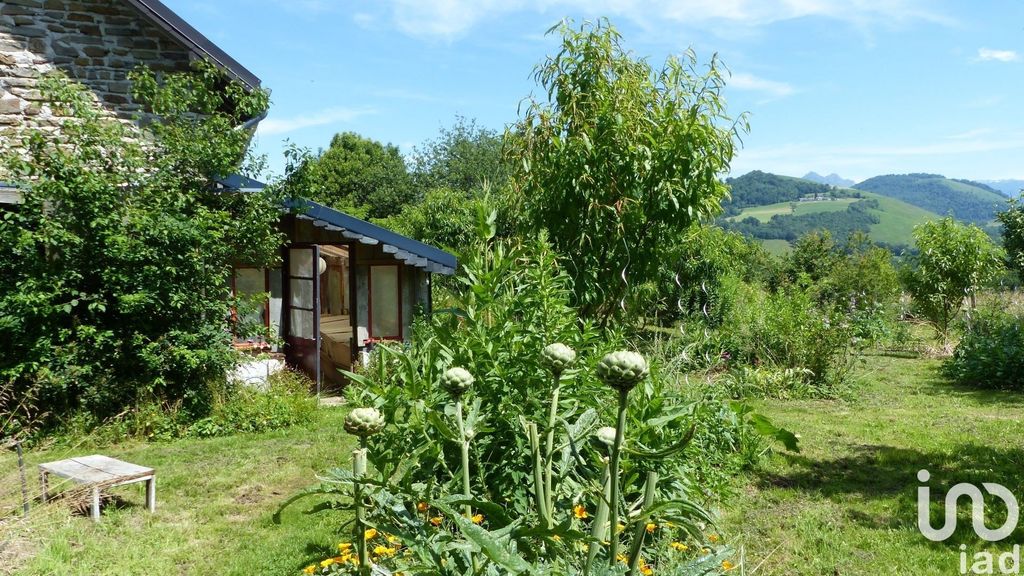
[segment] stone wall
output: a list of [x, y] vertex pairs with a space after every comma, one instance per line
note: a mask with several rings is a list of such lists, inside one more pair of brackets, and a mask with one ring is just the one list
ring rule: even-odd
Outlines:
[[90, 88], [101, 106], [120, 118], [130, 119], [138, 109], [131, 99], [127, 73], [141, 63], [155, 70], [183, 70], [188, 68], [191, 52], [147, 20], [130, 4], [122, 0], [0, 0], [0, 149], [17, 144], [24, 129], [56, 127], [57, 122], [41, 99], [36, 83], [39, 76], [56, 68]]

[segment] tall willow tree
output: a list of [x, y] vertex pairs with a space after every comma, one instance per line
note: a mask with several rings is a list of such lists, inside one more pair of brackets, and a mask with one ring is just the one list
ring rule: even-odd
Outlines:
[[701, 67], [692, 51], [668, 58], [659, 70], [624, 49], [620, 34], [605, 20], [575, 28], [566, 22], [552, 29], [563, 37], [560, 51], [536, 67], [534, 76], [547, 99], [531, 99], [516, 127], [508, 132], [506, 150], [514, 172], [514, 185], [531, 230], [546, 229], [575, 283], [575, 299], [583, 314], [603, 322], [640, 305], [637, 287], [655, 278], [668, 253], [693, 221], [716, 214], [728, 189], [718, 178], [728, 169], [739, 135], [748, 129], [744, 116], [735, 121], [726, 114], [722, 92], [725, 82], [722, 68], [716, 57]]

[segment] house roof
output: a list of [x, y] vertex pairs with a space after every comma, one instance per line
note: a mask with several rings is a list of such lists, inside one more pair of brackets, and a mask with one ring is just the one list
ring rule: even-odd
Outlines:
[[368, 245], [380, 244], [384, 252], [409, 265], [418, 267], [428, 271], [448, 275], [454, 274], [457, 267], [457, 260], [455, 256], [443, 250], [407, 237], [310, 200], [296, 199], [286, 203], [286, 207], [295, 214], [297, 219], [311, 220], [314, 226], [340, 232], [343, 237]]
[[[457, 267], [457, 260], [455, 256], [443, 250], [407, 237], [310, 200], [298, 198], [286, 202], [285, 209], [299, 219], [311, 221], [314, 226], [330, 231], [339, 232], [343, 237], [367, 245], [375, 245], [380, 244], [384, 252], [407, 264], [432, 272], [447, 275], [453, 274]], [[251, 192], [263, 189], [266, 185], [256, 180], [233, 173], [217, 182], [226, 189], [244, 192]]]
[[254, 89], [259, 87], [261, 82], [257, 76], [243, 66], [161, 2], [157, 0], [126, 0], [148, 19], [160, 28], [201, 56], [209, 58], [225, 70], [232, 76], [249, 87]]

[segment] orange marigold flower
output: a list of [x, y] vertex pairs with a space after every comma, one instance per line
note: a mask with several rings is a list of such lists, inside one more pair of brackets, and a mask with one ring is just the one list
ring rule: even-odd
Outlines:
[[718, 535], [716, 534], [711, 534], [708, 536], [708, 540], [712, 543], [717, 543], [720, 539]]
[[442, 522], [443, 518], [440, 516], [436, 516], [429, 519], [430, 523], [434, 526], [439, 526]]
[[645, 565], [641, 567], [640, 568], [640, 573], [644, 576], [649, 576], [653, 575], [654, 571], [653, 570], [650, 566]]
[[722, 568], [727, 571], [732, 569], [736, 566], [733, 563], [728, 560], [724, 560], [722, 563]]
[[576, 505], [573, 509], [574, 516], [578, 519], [584, 519], [588, 518], [588, 514], [585, 507], [582, 505]]
[[306, 574], [312, 574], [315, 572], [316, 566], [314, 565], [309, 565], [303, 569], [303, 573]]
[[657, 527], [657, 524], [653, 523], [647, 523], [645, 527], [646, 532], [649, 534], [653, 534]]
[[417, 504], [417, 510], [422, 513], [428, 511], [429, 507], [427, 503], [422, 501]]

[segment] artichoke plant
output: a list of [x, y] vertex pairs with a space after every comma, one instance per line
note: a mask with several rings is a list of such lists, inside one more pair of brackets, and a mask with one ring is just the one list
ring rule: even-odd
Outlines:
[[354, 408], [346, 417], [344, 423], [344, 429], [351, 434], [363, 438], [370, 436], [379, 432], [385, 426], [385, 420], [378, 410], [372, 407]]
[[598, 364], [596, 370], [598, 378], [604, 383], [614, 388], [627, 391], [632, 389], [649, 374], [649, 367], [643, 356], [635, 352], [622, 350], [610, 353], [604, 356]]
[[614, 445], [616, 430], [614, 427], [606, 426], [598, 429], [595, 434], [595, 438], [602, 444], [610, 448]]
[[555, 375], [559, 375], [565, 370], [573, 365], [576, 359], [576, 352], [570, 347], [561, 343], [553, 343], [545, 347], [541, 352], [541, 363]]
[[460, 397], [471, 388], [475, 380], [471, 373], [462, 367], [452, 367], [445, 371], [441, 377], [441, 386], [455, 398]]

